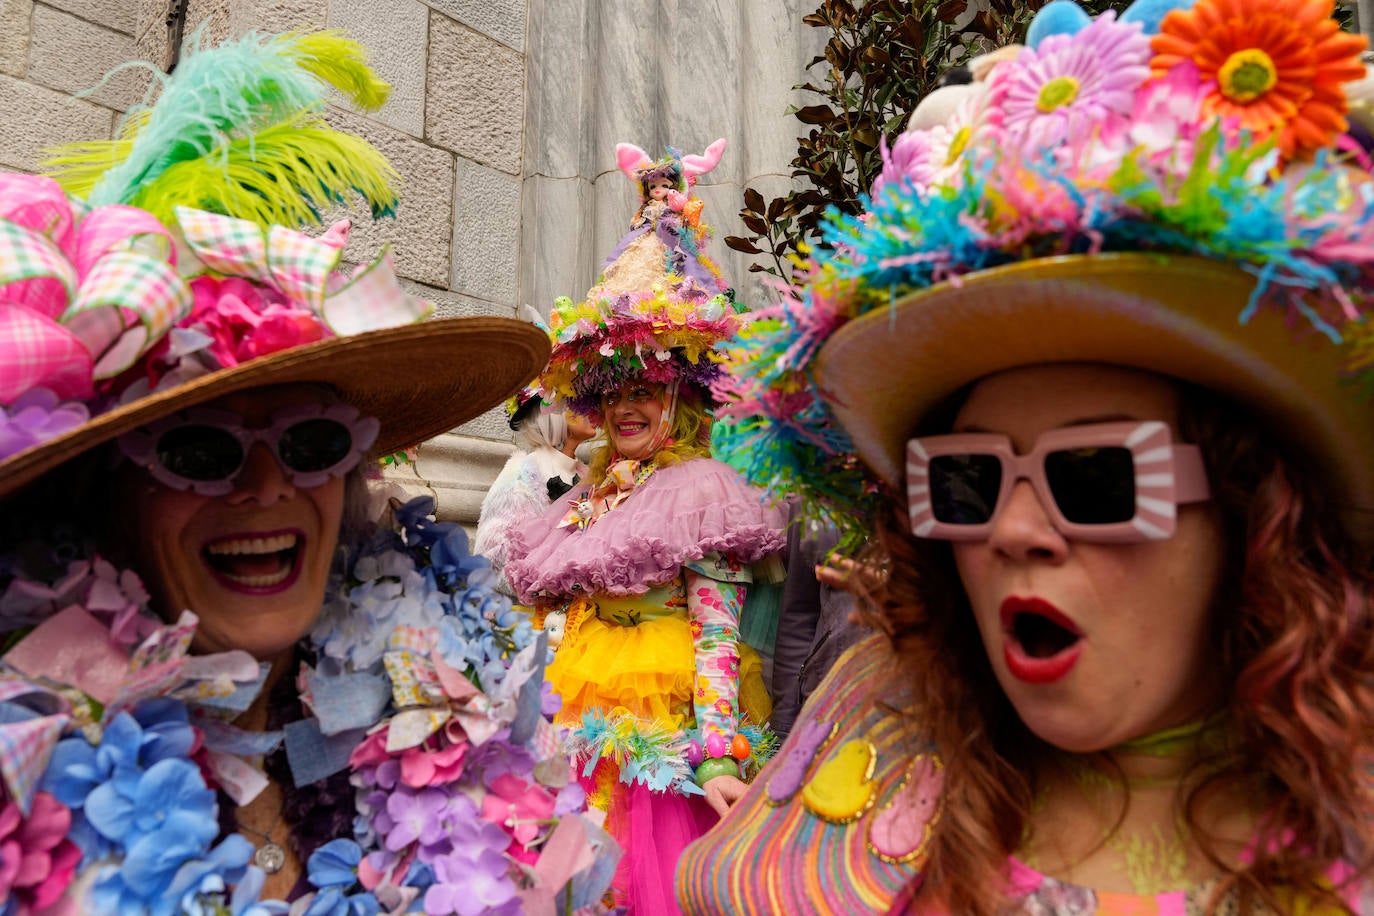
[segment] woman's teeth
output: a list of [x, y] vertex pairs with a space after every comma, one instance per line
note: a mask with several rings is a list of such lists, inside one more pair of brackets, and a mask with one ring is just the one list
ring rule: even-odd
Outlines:
[[240, 585], [256, 588], [278, 585], [287, 579], [293, 569], [301, 538], [292, 532], [268, 537], [230, 538], [213, 542], [204, 548], [207, 561], [218, 574]]
[[214, 542], [206, 546], [206, 550], [213, 555], [244, 555], [273, 553], [294, 548], [300, 537], [292, 532], [268, 537], [226, 539]]

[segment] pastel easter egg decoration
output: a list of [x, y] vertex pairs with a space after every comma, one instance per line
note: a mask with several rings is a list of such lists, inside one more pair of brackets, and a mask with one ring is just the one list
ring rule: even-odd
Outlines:
[[933, 828], [942, 810], [944, 775], [941, 760], [935, 754], [920, 754], [911, 764], [901, 784], [888, 801], [873, 818], [869, 827], [868, 842], [871, 851], [884, 861], [896, 864], [915, 861], [925, 854]]
[[709, 758], [705, 760], [695, 769], [695, 780], [698, 786], [703, 786], [712, 779], [721, 776], [733, 776], [738, 778], [740, 774], [738, 766], [734, 759], [727, 757]]
[[705, 757], [703, 748], [700, 741], [692, 740], [688, 744], [685, 750], [685, 758], [688, 764], [694, 768], [700, 765], [703, 761]]
[[1172, 10], [1187, 10], [1193, 7], [1197, 0], [1138, 0], [1120, 16], [1120, 22], [1137, 22], [1141, 24], [1145, 35], [1159, 34], [1161, 21]]
[[800, 788], [806, 773], [821, 748], [827, 743], [837, 730], [836, 723], [820, 720], [812, 720], [793, 731], [793, 743], [787, 754], [777, 765], [768, 783], [766, 797], [770, 804], [781, 805], [790, 799]]
[[1062, 34], [1067, 35], [1075, 34], [1088, 26], [1091, 22], [1091, 17], [1073, 0], [1054, 0], [1037, 12], [1028, 29], [1025, 44], [1033, 49], [1049, 36]]
[[706, 737], [705, 749], [707, 758], [721, 758], [727, 756], [728, 752], [728, 745], [724, 736], [718, 733], [713, 733]]
[[742, 734], [736, 734], [731, 743], [730, 754], [737, 760], [742, 761], [748, 758], [751, 752], [751, 746], [747, 737]]
[[873, 802], [876, 794], [876, 784], [872, 777], [876, 761], [876, 749], [872, 743], [856, 739], [845, 743], [816, 772], [802, 790], [803, 803], [813, 814], [830, 823], [843, 824], [852, 822], [864, 813]]

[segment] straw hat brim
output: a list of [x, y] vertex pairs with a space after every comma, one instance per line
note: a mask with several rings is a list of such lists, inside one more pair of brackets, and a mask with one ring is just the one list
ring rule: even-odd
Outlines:
[[151, 395], [102, 414], [82, 426], [0, 462], [0, 497], [13, 493], [64, 462], [118, 436], [168, 414], [246, 389], [292, 383], [317, 383], [332, 386], [343, 400], [381, 423], [373, 454], [390, 454], [456, 427], [514, 395], [544, 367], [550, 351], [547, 336], [528, 323], [497, 316], [437, 320], [328, 340], [271, 354]]
[[1292, 450], [1307, 455], [1318, 472], [1329, 476], [1355, 536], [1369, 544], [1374, 514], [1374, 408], [1339, 377], [1346, 351], [1315, 330], [1289, 326], [1282, 314], [1262, 310], [1242, 326], [1239, 319], [1256, 287], [1255, 277], [1237, 268], [1204, 258], [1134, 253], [1037, 259], [982, 271], [927, 288], [847, 323], [824, 345], [817, 358], [818, 382], [862, 459], [890, 485], [901, 482], [906, 442], [923, 418], [946, 398], [982, 377], [1013, 368], [1056, 363], [1096, 363], [1138, 368], [1200, 385], [1246, 406]]

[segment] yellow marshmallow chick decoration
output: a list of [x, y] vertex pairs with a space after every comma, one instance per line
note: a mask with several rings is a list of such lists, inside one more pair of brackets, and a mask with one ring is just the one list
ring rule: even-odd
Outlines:
[[836, 753], [820, 767], [802, 791], [803, 803], [814, 814], [830, 823], [843, 824], [853, 822], [868, 809], [875, 797], [876, 785], [872, 778], [876, 760], [876, 750], [872, 743], [860, 740], [851, 740], [840, 747]]

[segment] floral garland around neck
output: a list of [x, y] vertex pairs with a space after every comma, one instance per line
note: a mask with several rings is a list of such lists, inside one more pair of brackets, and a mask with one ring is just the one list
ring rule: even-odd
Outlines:
[[[243, 652], [189, 655], [196, 619], [190, 612], [169, 626], [152, 616], [139, 577], [57, 541], [0, 558], [0, 845], [0, 913], [9, 916], [65, 904], [64, 912], [323, 916], [327, 914], [597, 912], [620, 852], [596, 823], [548, 722], [558, 703], [543, 685], [547, 644], [493, 587], [487, 561], [469, 553], [461, 526], [432, 520], [433, 500], [421, 498], [394, 509], [395, 526], [380, 527], [345, 555], [310, 643], [319, 663], [298, 678], [308, 719], [287, 725], [284, 735], [243, 733], [229, 723], [258, 693], [266, 670]], [[349, 768], [358, 806], [352, 834], [324, 843], [305, 863], [310, 892], [293, 904], [259, 900], [265, 875], [252, 862], [254, 845], [239, 833], [220, 838], [216, 787], [243, 805], [267, 783], [255, 761], [283, 740], [298, 785]]]

